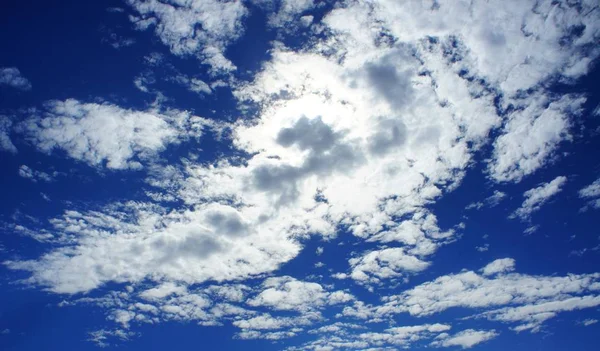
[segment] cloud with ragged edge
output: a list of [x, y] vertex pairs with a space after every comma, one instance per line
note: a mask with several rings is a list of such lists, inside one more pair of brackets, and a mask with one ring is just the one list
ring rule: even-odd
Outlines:
[[[190, 320], [204, 326], [235, 326], [237, 339], [291, 340], [288, 350], [391, 349], [418, 346], [469, 348], [502, 336], [497, 327], [475, 330], [446, 319], [433, 323], [419, 320], [461, 307], [468, 320], [485, 321], [517, 331], [538, 331], [557, 314], [600, 306], [600, 273], [545, 276], [520, 273], [513, 258], [492, 259], [480, 266], [440, 275], [411, 286], [406, 284], [435, 265], [435, 254], [461, 240], [461, 226], [441, 225], [433, 205], [461, 186], [476, 161], [492, 186], [521, 183], [562, 157], [558, 148], [573, 141], [588, 97], [583, 93], [558, 94], [549, 88], [553, 82], [571, 82], [588, 74], [600, 52], [595, 46], [600, 36], [600, 19], [595, 1], [568, 2], [532, 1], [447, 2], [347, 1], [328, 8], [314, 1], [125, 1], [135, 30], [151, 32], [174, 56], [195, 59], [206, 70], [204, 80], [178, 73], [168, 80], [203, 96], [212, 94], [215, 87], [230, 89], [240, 114], [225, 123], [167, 106], [162, 92], [148, 109], [136, 110], [105, 100], [56, 99], [16, 113], [21, 118], [0, 117], [0, 147], [17, 154], [14, 138], [41, 153], [74, 160], [98, 172], [138, 172], [143, 178], [144, 200], [124, 198], [87, 209], [68, 206], [45, 227], [21, 224], [19, 231], [49, 246], [38, 257], [6, 257], [2, 264], [9, 269], [28, 273], [19, 283], [66, 296], [63, 305], [102, 306], [113, 326], [90, 333], [89, 338], [101, 346], [135, 337], [136, 325]], [[304, 253], [306, 241], [317, 238], [327, 243], [344, 235], [359, 243], [349, 257], [337, 257], [343, 268], [328, 273], [354, 288], [341, 288], [332, 283], [279, 274], [279, 269]], [[250, 80], [240, 78], [227, 48], [244, 39], [246, 20], [259, 9], [268, 13], [266, 26], [277, 34], [268, 58]], [[568, 178], [562, 175], [524, 191], [522, 204], [509, 216], [527, 221], [562, 190]], [[167, 159], [166, 149], [214, 137], [231, 151], [208, 162], [198, 162], [192, 157]], [[155, 80], [151, 68], [164, 64], [164, 57], [150, 52], [133, 82], [144, 93]], [[15, 68], [2, 70], [0, 82], [26, 91], [32, 86]], [[487, 198], [468, 204], [467, 209], [493, 208], [508, 196], [495, 188]], [[598, 208], [598, 180], [577, 193], [590, 207]], [[50, 183], [52, 176], [23, 164], [18, 172], [21, 177]], [[379, 303], [363, 301], [353, 289], [379, 294]], [[305, 35], [301, 48], [284, 45], [291, 35]], [[394, 325], [398, 316], [413, 317], [413, 325]], [[294, 344], [297, 335], [313, 335], [312, 341]], [[317, 248], [317, 255], [329, 256], [330, 249]], [[111, 290], [100, 296], [92, 293], [109, 286]]]

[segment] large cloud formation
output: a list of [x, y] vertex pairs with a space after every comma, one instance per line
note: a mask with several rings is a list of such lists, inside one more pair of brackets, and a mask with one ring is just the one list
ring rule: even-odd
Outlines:
[[[238, 105], [254, 107], [255, 115], [224, 126], [184, 111], [155, 108], [140, 112], [107, 103], [93, 103], [74, 100], [54, 101], [32, 111], [17, 129], [30, 143], [47, 154], [61, 148], [67, 156], [102, 170], [145, 169], [147, 201], [121, 201], [92, 210], [68, 209], [39, 233], [54, 246], [38, 258], [4, 260], [7, 267], [31, 273], [25, 282], [62, 294], [87, 293], [114, 281], [124, 288], [101, 298], [74, 298], [73, 303], [101, 303], [119, 328], [92, 336], [100, 343], [110, 336], [122, 338], [133, 323], [191, 319], [207, 326], [228, 322], [240, 329], [238, 338], [282, 339], [307, 331], [320, 337], [301, 349], [363, 349], [371, 347], [407, 347], [419, 341], [438, 347], [471, 347], [500, 335], [494, 330], [466, 330], [449, 333], [450, 324], [428, 324], [386, 328], [378, 332], [365, 331], [351, 321], [369, 318], [383, 322], [403, 313], [420, 318], [455, 307], [478, 308], [473, 317], [516, 324], [515, 330], [535, 330], [559, 312], [600, 305], [599, 274], [544, 277], [513, 273], [515, 262], [510, 258], [492, 262], [479, 273], [470, 270], [442, 276], [395, 295], [383, 296], [381, 305], [365, 304], [349, 292], [287, 276], [266, 278], [259, 287], [246, 285], [244, 279], [266, 277], [301, 253], [304, 239], [315, 236], [330, 240], [344, 232], [364, 244], [347, 260], [346, 271], [335, 274], [371, 289], [403, 282], [429, 268], [434, 253], [458, 239], [460, 228], [441, 228], [430, 205], [460, 185], [475, 156], [485, 145], [493, 149], [484, 167], [487, 177], [495, 183], [519, 182], [553, 160], [561, 143], [571, 141], [573, 123], [582, 112], [585, 95], [557, 95], [548, 89], [554, 81], [569, 82], [586, 74], [599, 51], [600, 24], [596, 2], [508, 1], [399, 2], [390, 0], [341, 2], [314, 24], [311, 14], [317, 7], [313, 2], [271, 4], [267, 1], [144, 1], [128, 0], [137, 29], [151, 29], [174, 55], [195, 55], [215, 75], [228, 73], [232, 77], [229, 83]], [[243, 37], [245, 20], [252, 5], [275, 10], [268, 18], [269, 28], [293, 28], [315, 37], [297, 51], [276, 41], [261, 69], [249, 82], [235, 79], [235, 64], [226, 57], [227, 46]], [[205, 128], [231, 130], [226, 141], [239, 153], [202, 164], [189, 158], [162, 168], [153, 166], [168, 146], [201, 137]], [[526, 192], [524, 204], [513, 215], [525, 220], [562, 187], [565, 176]], [[325, 322], [324, 309], [338, 309], [339, 324]], [[595, 198], [594, 184], [579, 193], [586, 199]], [[485, 205], [496, 206], [505, 195], [498, 191]], [[7, 132], [3, 132], [2, 147], [13, 151]]]

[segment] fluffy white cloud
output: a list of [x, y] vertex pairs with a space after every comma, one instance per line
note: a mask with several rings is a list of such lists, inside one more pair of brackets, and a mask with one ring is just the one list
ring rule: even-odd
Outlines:
[[267, 25], [272, 28], [275, 28], [288, 34], [292, 33], [300, 27], [306, 27], [312, 23], [313, 17], [309, 14], [311, 10], [318, 6], [314, 0], [284, 0], [280, 1], [266, 0], [252, 0], [250, 1], [269, 13]]
[[505, 258], [503, 259], [498, 259], [485, 266], [482, 270], [483, 275], [488, 276], [500, 273], [511, 272], [509, 271], [514, 271], [515, 264], [515, 260], [511, 258]]
[[439, 338], [440, 340], [435, 341], [430, 345], [440, 347], [446, 347], [459, 346], [465, 349], [470, 348], [476, 345], [492, 339], [500, 335], [494, 331], [485, 331], [469, 329], [460, 332], [451, 336], [446, 334], [442, 335]]
[[424, 340], [430, 340], [436, 337], [445, 335], [445, 332], [451, 329], [450, 325], [437, 323], [433, 324], [413, 325], [388, 328], [380, 332], [361, 332], [364, 326], [348, 323], [342, 323], [338, 322], [333, 324], [324, 326], [320, 328], [311, 330], [309, 333], [319, 335], [318, 339], [306, 343], [298, 347], [290, 347], [285, 350], [337, 350], [341, 349], [380, 350], [389, 350], [401, 348], [408, 348]]
[[25, 121], [20, 126], [31, 142], [44, 152], [50, 153], [56, 149], [62, 149], [72, 158], [85, 162], [92, 166], [113, 169], [140, 169], [143, 161], [153, 157], [169, 145], [190, 137], [200, 137], [204, 126], [211, 124], [201, 117], [193, 116], [186, 112], [170, 111], [165, 114], [153, 110], [145, 111], [136, 111], [109, 104], [84, 103], [71, 99], [63, 101], [52, 101], [47, 103], [44, 111], [36, 111]]
[[205, 64], [209, 65], [214, 73], [233, 71], [236, 66], [223, 55], [228, 44], [237, 39], [243, 34], [243, 28], [242, 21], [248, 12], [242, 1], [196, 0], [176, 0], [164, 1], [152, 0], [148, 1], [132, 0], [127, 0], [128, 4], [136, 11], [138, 15], [129, 17], [139, 30], [144, 30], [152, 26], [156, 34], [164, 44], [169, 46], [171, 52], [177, 55], [197, 55]]
[[390, 316], [400, 313], [408, 313], [414, 316], [428, 316], [455, 307], [461, 307], [477, 309], [507, 306], [477, 315], [488, 319], [521, 324], [514, 327], [515, 330], [538, 330], [543, 322], [555, 316], [558, 312], [600, 306], [600, 274], [570, 275], [563, 277], [532, 276], [509, 272], [515, 263], [510, 259], [495, 260], [482, 269], [482, 275], [469, 271], [439, 277], [433, 281], [424, 283], [397, 295], [384, 297], [381, 305], [369, 306], [358, 303], [344, 309], [343, 315], [363, 319]]
[[16, 89], [24, 91], [31, 90], [32, 86], [28, 79], [22, 76], [18, 68], [14, 67], [2, 67], [0, 70], [0, 85], [6, 85]]
[[[599, 50], [591, 48], [597, 41], [600, 24], [594, 16], [595, 1], [582, 1], [578, 6], [548, 1], [414, 2], [356, 0], [341, 3], [306, 31], [315, 36], [298, 52], [276, 42], [259, 73], [246, 83], [232, 79], [235, 98], [245, 116], [231, 126], [231, 156], [222, 156], [212, 162], [199, 162], [192, 157], [168, 166], [152, 162], [167, 146], [200, 136], [204, 127], [217, 128], [211, 122], [186, 112], [158, 109], [137, 112], [106, 103], [84, 103], [74, 100], [50, 102], [44, 110], [35, 112], [20, 126], [33, 144], [46, 153], [59, 149], [91, 166], [113, 169], [139, 169], [145, 161], [145, 194], [157, 203], [124, 202], [86, 211], [69, 209], [38, 234], [53, 245], [40, 257], [6, 260], [4, 265], [31, 273], [25, 282], [45, 287], [51, 292], [69, 294], [87, 292], [112, 283], [128, 284], [126, 292], [113, 291], [102, 299], [86, 301], [110, 308], [109, 318], [125, 329], [134, 324], [178, 320], [214, 325], [229, 322], [240, 329], [237, 338], [277, 340], [297, 335], [305, 328], [325, 321], [321, 309], [340, 307], [339, 318], [359, 318], [382, 323], [398, 312], [423, 317], [455, 307], [487, 309], [480, 317], [518, 324], [515, 329], [534, 329], [558, 312], [594, 306], [599, 283], [598, 274], [546, 277], [511, 273], [515, 262], [508, 258], [490, 263], [480, 273], [469, 271], [447, 275], [384, 299], [380, 306], [367, 305], [344, 291], [286, 276], [266, 279], [259, 291], [227, 282], [266, 276], [297, 256], [310, 235], [332, 240], [342, 228], [361, 245], [348, 261], [347, 272], [334, 275], [366, 285], [392, 281], [428, 269], [433, 253], [458, 237], [454, 230], [441, 228], [433, 211], [435, 201], [458, 187], [484, 144], [494, 148], [487, 170], [495, 181], [518, 181], [542, 167], [552, 158], [561, 142], [571, 138], [569, 130], [585, 99], [575, 95], [558, 97], [544, 89], [557, 79], [567, 81], [584, 75]], [[242, 1], [192, 0], [127, 0], [137, 15], [130, 18], [140, 30], [150, 28], [175, 55], [195, 55], [215, 73], [234, 73], [235, 65], [224, 56], [228, 46], [243, 35], [242, 21], [249, 14]], [[304, 349], [360, 349], [405, 346], [422, 339], [440, 346], [471, 346], [495, 336], [495, 332], [467, 330], [453, 335], [444, 334], [451, 326], [444, 324], [396, 327], [345, 335], [350, 326], [338, 324], [331, 335], [305, 345]], [[272, 29], [285, 32], [297, 23], [311, 23], [308, 13], [317, 5], [312, 1], [282, 1], [269, 19]], [[560, 190], [566, 178], [562, 177], [524, 194], [527, 199], [515, 215], [526, 218]], [[174, 80], [192, 90], [208, 94], [215, 85], [176, 74]], [[505, 195], [497, 191], [474, 208], [496, 205]], [[3, 148], [11, 150], [8, 123], [0, 135]], [[154, 76], [147, 74], [135, 81], [146, 92]], [[145, 58], [151, 67], [164, 63], [158, 54]]]
[[263, 289], [258, 295], [246, 302], [251, 306], [267, 306], [276, 310], [309, 311], [327, 304], [331, 304], [344, 303], [353, 300], [353, 296], [342, 291], [337, 291], [329, 293], [325, 291], [321, 285], [317, 283], [299, 281], [289, 276], [284, 277], [268, 278], [262, 285]]
[[351, 277], [358, 281], [363, 281], [368, 280], [377, 282], [381, 279], [390, 278], [400, 276], [404, 273], [413, 273], [423, 271], [429, 266], [429, 263], [419, 260], [416, 256], [407, 255], [402, 248], [387, 248], [389, 249], [377, 250], [370, 252], [359, 258], [355, 258], [348, 260], [352, 269]]
[[509, 217], [513, 218], [517, 217], [524, 221], [529, 219], [532, 213], [536, 212], [547, 202], [558, 193], [561, 191], [563, 186], [566, 182], [567, 178], [563, 176], [560, 176], [549, 182], [541, 184], [539, 187], [533, 188], [525, 192], [523, 195], [525, 199], [522, 205]]
[[10, 268], [32, 271], [29, 282], [47, 286], [52, 291], [59, 293], [73, 293], [89, 291], [109, 282], [137, 282], [143, 279], [181, 281], [190, 284], [213, 280], [219, 281], [244, 278], [276, 269], [280, 263], [288, 261], [298, 253], [300, 246], [292, 237], [281, 237], [281, 232], [256, 225], [257, 218], [246, 218], [235, 209], [229, 206], [214, 204], [200, 206], [195, 209], [169, 212], [156, 205], [130, 203], [98, 211], [87, 212], [67, 211], [63, 217], [52, 220], [56, 235], [61, 241], [76, 244], [59, 248], [44, 255], [38, 261], [4, 261]]
[[493, 179], [497, 181], [518, 181], [545, 165], [558, 147], [561, 141], [571, 139], [570, 131], [571, 119], [581, 113], [585, 98], [567, 95], [552, 103], [546, 95], [539, 97], [529, 97], [517, 103], [517, 111], [510, 113], [502, 135], [498, 137], [494, 143], [494, 154], [489, 166], [489, 170]]
[[[517, 322], [522, 323], [513, 328], [516, 332], [527, 330], [534, 332], [539, 331], [543, 322], [556, 316], [559, 312], [570, 311], [600, 306], [600, 296], [588, 295], [586, 296], [574, 296], [576, 297], [567, 296], [560, 299], [546, 300], [548, 301], [541, 300], [538, 302], [521, 306], [503, 308], [483, 313], [482, 316], [492, 320], [497, 320], [505, 322]], [[597, 291], [598, 287], [590, 289]]]

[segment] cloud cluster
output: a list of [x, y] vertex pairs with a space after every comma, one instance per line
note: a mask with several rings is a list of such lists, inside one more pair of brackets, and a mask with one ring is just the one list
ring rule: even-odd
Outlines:
[[513, 329], [517, 331], [527, 330], [538, 331], [546, 320], [553, 318], [560, 312], [600, 306], [600, 274], [569, 275], [564, 277], [530, 276], [511, 272], [514, 268], [514, 259], [506, 258], [493, 261], [482, 269], [482, 275], [469, 271], [442, 276], [396, 295], [382, 297], [382, 304], [373, 306], [356, 303], [351, 307], [345, 308], [341, 315], [362, 319], [379, 318], [404, 313], [419, 317], [428, 316], [453, 308], [460, 307], [475, 309], [488, 309], [476, 317], [518, 324]]
[[45, 172], [32, 169], [26, 165], [20, 165], [18, 172], [19, 176], [24, 178], [29, 179], [34, 182], [36, 182], [40, 180], [45, 182], [49, 182], [53, 181], [58, 174], [56, 171], [51, 174]]
[[[378, 305], [364, 303], [353, 294], [318, 282], [287, 276], [267, 277], [300, 254], [307, 238], [331, 240], [344, 233], [360, 244], [334, 276], [368, 287], [370, 291], [401, 282], [431, 267], [436, 251], [458, 239], [461, 226], [442, 228], [433, 209], [437, 200], [460, 186], [477, 153], [492, 148], [484, 171], [492, 183], [519, 182], [553, 160], [561, 143], [572, 139], [571, 130], [587, 99], [576, 94], [558, 96], [547, 88], [557, 81], [568, 82], [585, 75], [599, 52], [600, 23], [595, 2], [503, 1], [404, 2], [355, 0], [343, 2], [305, 30], [314, 36], [299, 51], [274, 42], [269, 59], [249, 82], [232, 79], [231, 90], [243, 117], [229, 125], [230, 139], [221, 140], [231, 153], [200, 162], [192, 156], [176, 161], [161, 159], [166, 148], [203, 136], [206, 129], [222, 131], [225, 126], [185, 111], [162, 108], [158, 99], [154, 109], [134, 110], [106, 102], [50, 101], [43, 108], [31, 109], [16, 129], [40, 151], [50, 154], [58, 151], [98, 169], [141, 170], [147, 200], [115, 202], [87, 209], [67, 208], [45, 228], [23, 228], [19, 231], [51, 245], [40, 257], [16, 257], [2, 262], [7, 268], [29, 272], [23, 282], [61, 294], [89, 293], [102, 287], [119, 286], [103, 297], [74, 297], [73, 303], [88, 303], [104, 307], [120, 329], [99, 331], [89, 337], [102, 345], [110, 337], [127, 339], [133, 324], [191, 320], [205, 326], [229, 323], [239, 329], [237, 338], [277, 340], [307, 333], [318, 337], [301, 348], [318, 350], [410, 347], [414, 342], [439, 347], [470, 347], [497, 337], [498, 331], [468, 329], [449, 334], [450, 324], [390, 325], [397, 313], [424, 318], [457, 307], [478, 310], [474, 317], [513, 324], [515, 330], [537, 330], [558, 312], [600, 306], [600, 275], [537, 276], [514, 273], [515, 261], [510, 258], [496, 260], [479, 270], [446, 275], [382, 298]], [[197, 56], [213, 75], [235, 75], [235, 65], [226, 56], [227, 47], [244, 34], [243, 20], [250, 14], [244, 1], [194, 0], [127, 0], [134, 14], [130, 18], [140, 30], [150, 29], [177, 56]], [[270, 13], [266, 26], [283, 32], [314, 21], [309, 13], [320, 5], [312, 1], [282, 1], [275, 4], [260, 0], [252, 2]], [[559, 177], [524, 193], [525, 201], [512, 215], [525, 221], [563, 188], [567, 177]], [[197, 93], [210, 94], [215, 86], [178, 72], [169, 79]], [[5, 151], [17, 152], [10, 139], [11, 121], [0, 118], [0, 144]], [[507, 195], [496, 190], [490, 197], [467, 206], [475, 209], [497, 206]], [[147, 92], [154, 79], [152, 72], [137, 77], [137, 88]], [[352, 319], [386, 324], [378, 330], [363, 331]], [[580, 197], [597, 202], [596, 182], [580, 191]], [[165, 64], [157, 54], [145, 57], [149, 66]], [[331, 324], [322, 313], [328, 309], [340, 310]], [[21, 176], [44, 178], [24, 165]], [[258, 286], [246, 286], [242, 280], [267, 278]]]
[[16, 147], [13, 143], [10, 137], [11, 132], [11, 128], [13, 124], [12, 120], [6, 116], [0, 115], [0, 151], [6, 151], [12, 153], [17, 153], [18, 151]]
[[162, 151], [170, 144], [178, 143], [187, 138], [201, 136], [204, 127], [211, 124], [204, 119], [181, 111], [168, 111], [164, 114], [154, 110], [138, 111], [123, 108], [111, 104], [85, 103], [72, 99], [48, 102], [42, 111], [35, 110], [20, 126], [21, 130], [36, 147], [43, 152], [50, 153], [56, 149], [64, 150], [71, 158], [87, 163], [91, 166], [115, 170], [143, 168], [142, 163]]
[[511, 219], [517, 217], [524, 221], [528, 220], [533, 213], [539, 211], [540, 208], [553, 197], [562, 190], [563, 185], [566, 183], [567, 179], [565, 176], [560, 176], [547, 183], [544, 183], [537, 187], [526, 191], [523, 195], [525, 199], [521, 206], [510, 215]]
[[446, 334], [438, 338], [441, 340], [437, 340], [432, 343], [432, 346], [439, 346], [446, 347], [459, 346], [463, 348], [463, 349], [470, 348], [476, 345], [494, 338], [498, 336], [498, 333], [494, 331], [481, 331], [470, 329], [459, 332], [451, 336]]
[[0, 67], [0, 85], [6, 85], [11, 87], [22, 91], [26, 91], [31, 90], [32, 86], [28, 79], [22, 76], [19, 69], [15, 67]]
[[583, 188], [579, 192], [579, 197], [588, 201], [587, 206], [596, 209], [600, 208], [600, 179], [594, 180], [594, 182]]
[[503, 192], [498, 190], [495, 190], [493, 194], [481, 201], [471, 203], [464, 209], [470, 210], [472, 209], [479, 210], [485, 207], [487, 207], [491, 208], [497, 206], [501, 201], [505, 199], [507, 195]]
[[197, 55], [202, 62], [210, 66], [211, 70], [215, 73], [229, 72], [236, 68], [232, 62], [224, 56], [225, 50], [229, 44], [241, 36], [244, 30], [242, 20], [247, 16], [248, 12], [242, 1], [196, 0], [176, 0], [164, 1], [152, 0], [148, 1], [128, 0], [126, 1], [137, 14], [130, 17], [138, 29], [143, 30], [153, 27], [155, 33], [166, 46], [167, 44], [174, 55]]

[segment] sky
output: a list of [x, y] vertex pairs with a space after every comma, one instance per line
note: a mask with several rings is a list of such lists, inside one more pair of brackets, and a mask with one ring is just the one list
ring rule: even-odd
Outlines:
[[49, 1], [5, 1], [0, 8], [0, 300], [0, 349], [5, 350], [339, 350], [596, 350], [600, 323], [600, 86], [600, 8], [596, 0], [397, 1], [393, 0], [161, 0]]

